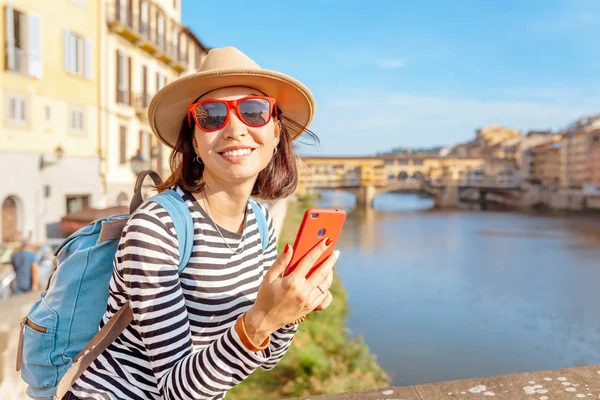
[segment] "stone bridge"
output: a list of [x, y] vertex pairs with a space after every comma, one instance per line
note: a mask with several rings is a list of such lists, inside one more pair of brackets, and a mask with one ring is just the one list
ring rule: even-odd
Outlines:
[[[485, 159], [477, 158], [456, 158], [412, 156], [382, 156], [380, 157], [305, 157], [301, 159], [299, 183], [297, 193], [302, 194], [320, 188], [337, 188], [350, 192], [356, 196], [358, 205], [364, 207], [370, 207], [374, 198], [380, 194], [392, 191], [422, 191], [436, 196], [440, 195], [442, 187], [437, 182], [452, 182], [466, 179], [471, 171], [482, 167]], [[424, 185], [423, 181], [431, 181], [431, 185]], [[433, 185], [439, 185], [436, 190], [431, 189]]]

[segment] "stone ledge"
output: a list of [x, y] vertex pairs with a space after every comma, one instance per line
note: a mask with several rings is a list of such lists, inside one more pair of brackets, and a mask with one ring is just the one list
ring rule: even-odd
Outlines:
[[500, 399], [504, 400], [527, 399], [531, 400], [594, 399], [600, 398], [600, 365], [570, 368], [548, 371], [538, 371], [452, 381], [403, 387], [394, 387], [362, 392], [352, 392], [319, 396], [311, 396], [301, 398], [307, 400], [440, 400]]

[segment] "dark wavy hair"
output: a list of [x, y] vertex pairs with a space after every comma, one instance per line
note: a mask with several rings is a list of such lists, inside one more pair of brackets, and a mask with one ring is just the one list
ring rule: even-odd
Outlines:
[[[289, 127], [302, 128], [299, 124], [283, 114], [281, 109], [277, 108], [277, 112], [273, 112], [274, 121], [280, 128], [280, 138], [276, 152], [267, 166], [259, 173], [252, 191], [251, 196], [257, 197], [267, 200], [273, 200], [287, 197], [295, 191], [298, 183], [298, 156], [288, 131]], [[159, 192], [166, 190], [176, 185], [190, 192], [197, 192], [203, 189], [204, 183], [202, 178], [205, 164], [195, 162], [196, 153], [193, 146], [194, 124], [188, 124], [187, 117], [182, 122], [177, 142], [170, 155], [170, 164], [171, 174], [163, 183], [156, 186]], [[318, 144], [319, 140], [315, 133], [305, 128], [302, 136], [308, 137], [309, 141]]]

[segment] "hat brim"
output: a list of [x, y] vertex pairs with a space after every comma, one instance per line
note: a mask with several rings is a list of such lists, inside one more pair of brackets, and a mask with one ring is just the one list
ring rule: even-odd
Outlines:
[[248, 87], [258, 90], [268, 96], [275, 98], [279, 107], [285, 116], [296, 122], [299, 126], [288, 126], [288, 132], [293, 140], [297, 139], [310, 124], [313, 118], [315, 109], [315, 101], [310, 91], [302, 83], [287, 75], [278, 72], [267, 70], [230, 70], [198, 72], [176, 80], [161, 89], [152, 99], [148, 109], [148, 117], [150, 126], [153, 132], [162, 143], [173, 148], [177, 141], [181, 126], [187, 113], [188, 106], [201, 95], [220, 88], [239, 86]]

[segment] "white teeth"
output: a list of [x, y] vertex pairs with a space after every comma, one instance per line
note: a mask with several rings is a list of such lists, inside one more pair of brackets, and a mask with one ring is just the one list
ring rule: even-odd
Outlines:
[[227, 157], [232, 157], [244, 155], [249, 154], [252, 150], [248, 148], [244, 149], [240, 149], [224, 152], [223, 155]]

